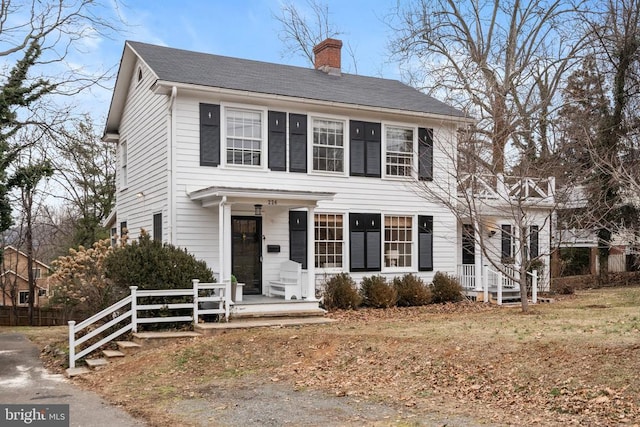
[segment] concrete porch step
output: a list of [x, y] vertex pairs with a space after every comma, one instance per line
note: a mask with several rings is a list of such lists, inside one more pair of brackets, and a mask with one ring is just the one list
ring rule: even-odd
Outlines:
[[65, 373], [68, 378], [72, 378], [76, 376], [84, 375], [90, 373], [91, 371], [89, 368], [85, 367], [77, 367], [73, 368], [69, 368], [65, 370]]
[[267, 327], [283, 327], [326, 324], [335, 322], [337, 320], [318, 316], [311, 317], [271, 317], [253, 318], [235, 319], [229, 322], [209, 323], [202, 323], [195, 326], [194, 330], [206, 336], [214, 335], [228, 330]]
[[96, 358], [94, 359], [85, 359], [85, 362], [90, 369], [95, 369], [108, 364], [109, 363], [106, 359], [102, 358]]
[[326, 314], [325, 310], [318, 308], [312, 308], [312, 309], [286, 310], [260, 311], [236, 311], [231, 314], [231, 320], [274, 318], [294, 318], [317, 317], [322, 317]]
[[153, 348], [162, 346], [168, 342], [180, 339], [190, 339], [202, 336], [200, 333], [192, 331], [159, 331], [157, 332], [138, 332], [132, 334], [134, 342], [145, 348]]
[[125, 355], [123, 352], [115, 350], [103, 350], [102, 352], [105, 357], [109, 358], [113, 358], [124, 357]]
[[116, 344], [121, 352], [128, 355], [129, 354], [133, 354], [138, 351], [141, 347], [141, 345], [137, 343], [130, 341], [116, 341]]

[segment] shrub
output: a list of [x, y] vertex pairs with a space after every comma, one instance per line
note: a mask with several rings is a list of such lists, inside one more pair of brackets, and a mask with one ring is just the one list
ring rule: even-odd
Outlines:
[[397, 306], [416, 306], [425, 305], [431, 303], [432, 297], [431, 291], [427, 285], [418, 277], [412, 274], [405, 274], [402, 278], [398, 277], [394, 278], [393, 284], [398, 296]]
[[115, 286], [126, 289], [130, 286], [136, 286], [140, 289], [164, 289], [187, 288], [192, 286], [191, 280], [196, 278], [203, 282], [213, 282], [213, 274], [204, 261], [200, 261], [186, 251], [169, 244], [164, 244], [152, 240], [149, 235], [143, 230], [138, 240], [114, 250], [107, 256], [104, 262], [105, 275]]
[[457, 302], [463, 300], [462, 288], [459, 282], [456, 278], [440, 272], [435, 273], [431, 287], [432, 297], [432, 303]]
[[378, 275], [379, 276], [364, 277], [362, 281], [360, 292], [364, 305], [375, 308], [387, 308], [395, 306], [398, 300], [398, 295], [395, 288], [389, 284], [387, 282], [385, 277]]
[[63, 307], [68, 316], [75, 311], [88, 312], [92, 314], [105, 308], [117, 301], [128, 293], [114, 287], [105, 280], [104, 261], [112, 251], [110, 239], [95, 242], [89, 249], [81, 246], [77, 249], [69, 249], [69, 255], [59, 257], [51, 263], [55, 270], [50, 279], [52, 283], [52, 296], [49, 302], [51, 306]]
[[341, 273], [327, 280], [324, 286], [323, 299], [323, 305], [327, 310], [346, 309], [357, 309], [361, 302], [361, 298], [357, 291], [356, 284], [348, 273]]

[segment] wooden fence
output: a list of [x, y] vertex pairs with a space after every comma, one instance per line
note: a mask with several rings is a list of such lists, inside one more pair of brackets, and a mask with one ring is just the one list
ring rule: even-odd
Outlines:
[[[33, 326], [53, 326], [66, 325], [68, 320], [72, 320], [66, 318], [64, 311], [59, 309], [44, 308], [34, 307], [34, 322]], [[17, 317], [13, 307], [9, 306], [0, 306], [0, 326], [29, 326], [29, 314], [28, 307], [17, 307]]]

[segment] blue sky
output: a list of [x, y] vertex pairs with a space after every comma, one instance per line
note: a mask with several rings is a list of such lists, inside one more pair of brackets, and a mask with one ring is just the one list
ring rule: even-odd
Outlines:
[[[279, 38], [280, 24], [271, 15], [280, 13], [281, 2], [277, 0], [165, 0], [124, 0], [125, 5], [118, 11], [128, 25], [124, 32], [109, 39], [96, 40], [90, 54], [78, 59], [89, 64], [93, 61], [100, 61], [103, 68], [114, 68], [114, 74], [121, 56], [125, 40], [132, 40], [209, 53], [292, 65], [307, 66], [306, 60], [300, 56], [287, 55]], [[385, 16], [397, 3], [393, 0], [326, 0], [330, 13], [331, 22], [344, 33], [340, 38], [346, 43], [350, 43], [356, 57], [358, 74], [399, 79], [397, 67], [390, 63], [387, 48], [390, 31], [383, 21]], [[94, 89], [90, 96], [86, 94], [79, 100], [81, 105], [87, 105], [93, 115], [100, 123], [105, 119], [111, 97], [110, 91]], [[354, 68], [343, 46], [343, 71], [353, 72]], [[308, 3], [304, 0], [295, 0], [301, 11], [308, 11]]]

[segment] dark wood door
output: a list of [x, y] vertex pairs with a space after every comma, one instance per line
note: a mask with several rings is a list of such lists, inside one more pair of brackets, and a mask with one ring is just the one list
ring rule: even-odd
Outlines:
[[243, 293], [246, 294], [258, 295], [262, 294], [262, 242], [261, 221], [261, 217], [232, 217], [232, 272], [240, 283], [245, 283]]

